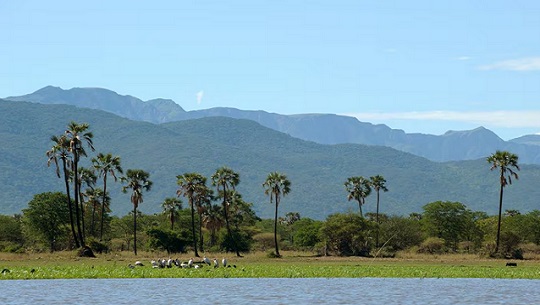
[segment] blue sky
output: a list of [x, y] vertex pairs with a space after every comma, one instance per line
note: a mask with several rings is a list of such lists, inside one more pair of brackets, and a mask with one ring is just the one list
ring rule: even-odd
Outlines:
[[41, 1], [0, 1], [0, 97], [27, 94], [49, 84], [67, 89], [74, 87], [100, 87], [147, 100], [160, 97], [173, 99], [186, 110], [202, 109], [221, 106], [286, 114], [309, 113], [334, 113], [355, 116], [362, 121], [381, 123], [410, 132], [441, 134], [448, 130], [463, 130], [485, 125], [504, 139], [540, 132], [540, 1], [360, 1], [282, 1], [218, 1]]

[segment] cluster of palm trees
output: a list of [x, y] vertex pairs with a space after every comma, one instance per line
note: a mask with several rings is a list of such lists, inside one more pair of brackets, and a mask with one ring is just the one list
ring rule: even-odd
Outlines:
[[[62, 135], [50, 137], [54, 145], [46, 152], [49, 166], [54, 163], [57, 176], [63, 178], [67, 196], [71, 231], [76, 248], [86, 245], [85, 238], [85, 213], [91, 212], [89, 233], [95, 237], [97, 236], [96, 228], [97, 218], [100, 218], [99, 241], [103, 239], [105, 216], [110, 210], [109, 206], [110, 200], [107, 190], [107, 179], [111, 176], [117, 181], [118, 175], [123, 173], [119, 157], [108, 154], [99, 153], [93, 158], [91, 168], [79, 167], [80, 157], [87, 157], [85, 146], [94, 151], [93, 135], [89, 130], [89, 125], [85, 123], [81, 124], [71, 121]], [[215, 234], [222, 226], [222, 220], [224, 220], [228, 238], [236, 254], [240, 256], [232, 231], [230, 223], [231, 208], [236, 208], [237, 202], [242, 202], [241, 195], [235, 190], [240, 181], [238, 173], [227, 167], [221, 167], [210, 177], [212, 185], [216, 188], [216, 194], [206, 185], [207, 178], [198, 173], [187, 173], [177, 176], [178, 189], [175, 195], [186, 197], [191, 211], [191, 230], [195, 256], [199, 257], [198, 250], [203, 248], [202, 226], [204, 222], [213, 242], [215, 242]], [[379, 223], [379, 211], [380, 191], [388, 192], [384, 176], [376, 175], [368, 179], [361, 176], [349, 177], [344, 184], [348, 194], [347, 198], [358, 202], [360, 216], [363, 217], [361, 209], [373, 189], [377, 193], [376, 222]], [[518, 156], [506, 151], [497, 151], [486, 159], [493, 169], [500, 169], [500, 179], [499, 213], [496, 244], [496, 253], [499, 247], [503, 195], [504, 187], [512, 183], [512, 178], [519, 179], [515, 170], [519, 170]], [[137, 220], [137, 208], [143, 201], [143, 191], [149, 191], [152, 185], [147, 172], [139, 169], [130, 169], [120, 179], [124, 184], [121, 190], [125, 193], [131, 189], [131, 201], [133, 205], [134, 245], [134, 253], [137, 254], [136, 236]], [[275, 254], [279, 257], [277, 234], [278, 210], [281, 199], [291, 191], [291, 183], [283, 173], [271, 172], [262, 185], [265, 193], [275, 205], [274, 230]], [[173, 230], [176, 211], [181, 209], [181, 200], [177, 198], [166, 198], [162, 205], [165, 213], [169, 215]], [[195, 225], [195, 212], [199, 218], [198, 239]], [[102, 177], [103, 189], [96, 187], [98, 177]], [[221, 207], [212, 205], [211, 202], [216, 199], [221, 199]], [[377, 247], [379, 242], [377, 233]]]
[[[499, 150], [487, 157], [487, 161], [491, 166], [491, 170], [499, 169], [499, 180], [500, 186], [498, 218], [495, 253], [499, 251], [502, 214], [502, 209], [504, 188], [512, 183], [512, 178], [518, 180], [518, 175], [516, 171], [520, 170], [518, 163], [518, 155], [509, 152]], [[356, 200], [359, 206], [360, 216], [363, 217], [362, 212], [362, 207], [365, 203], [365, 198], [371, 194], [372, 188], [377, 194], [376, 223], [379, 224], [379, 212], [380, 190], [387, 192], [386, 181], [383, 176], [377, 175], [367, 179], [361, 176], [349, 177], [344, 185], [348, 194], [348, 200]], [[376, 241], [376, 245], [379, 246], [379, 235], [377, 230]]]
[[[240, 181], [239, 174], [233, 170], [227, 167], [220, 167], [210, 177], [212, 186], [216, 187], [216, 193], [206, 185], [207, 179], [202, 175], [198, 173], [186, 173], [177, 176], [177, 183], [179, 187], [177, 191], [177, 196], [182, 196], [187, 198], [191, 213], [191, 228], [194, 256], [199, 257], [199, 248], [202, 252], [203, 242], [202, 228], [203, 222], [210, 233], [211, 239], [211, 244], [215, 243], [215, 233], [223, 226], [223, 220], [227, 233], [227, 237], [233, 250], [237, 256], [241, 256], [232, 230], [230, 221], [231, 215], [231, 210], [238, 210], [238, 205], [242, 202], [241, 195], [235, 190]], [[265, 188], [265, 194], [270, 195], [271, 202], [275, 202], [275, 226], [274, 230], [276, 254], [279, 256], [279, 252], [277, 238], [277, 217], [280, 198], [290, 192], [290, 182], [285, 175], [275, 172], [271, 172], [268, 176], [266, 180], [263, 184]], [[181, 201], [168, 198], [163, 204], [164, 212], [168, 214], [171, 220], [171, 228], [174, 223], [174, 211], [181, 208]], [[221, 200], [221, 206], [216, 206], [212, 205], [212, 200]], [[199, 220], [198, 237], [197, 236], [195, 212]]]
[[[373, 188], [377, 194], [376, 205], [376, 223], [379, 224], [379, 213], [380, 191], [387, 192], [386, 181], [384, 177], [380, 175], [370, 177], [371, 178], [367, 179], [361, 176], [355, 176], [347, 178], [347, 180], [344, 184], [348, 194], [347, 198], [350, 202], [350, 200], [356, 200], [358, 203], [360, 215], [363, 218], [362, 207], [365, 203], [365, 198], [371, 194]], [[379, 233], [377, 229], [376, 240], [376, 245], [378, 248], [379, 242]]]
[[[89, 125], [85, 123], [80, 124], [72, 120], [68, 125], [64, 133], [58, 136], [54, 135], [50, 138], [54, 145], [46, 152], [48, 159], [48, 165], [54, 164], [57, 176], [63, 178], [66, 191], [72, 237], [76, 247], [78, 248], [86, 245], [86, 232], [93, 236], [103, 240], [105, 217], [110, 211], [110, 198], [107, 191], [107, 180], [110, 175], [117, 181], [117, 175], [123, 173], [120, 161], [120, 157], [109, 154], [99, 153], [91, 159], [92, 164], [90, 168], [81, 167], [79, 163], [82, 157], [87, 157], [86, 146], [95, 152], [93, 144], [93, 134], [89, 130]], [[85, 221], [85, 216], [87, 212], [91, 212], [90, 221], [90, 227], [87, 231]], [[99, 176], [103, 182], [103, 188], [96, 187]], [[99, 222], [99, 235], [96, 227]], [[127, 179], [131, 176], [128, 171]]]

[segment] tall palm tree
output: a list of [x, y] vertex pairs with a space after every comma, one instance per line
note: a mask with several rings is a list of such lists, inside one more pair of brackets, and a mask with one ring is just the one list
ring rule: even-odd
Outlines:
[[[114, 179], [114, 181], [117, 181], [117, 173], [123, 174], [123, 170], [120, 163], [120, 156], [114, 156], [109, 153], [107, 154], [99, 153], [96, 157], [92, 159], [93, 167], [99, 172], [99, 176], [103, 177], [103, 197], [102, 203], [106, 202], [105, 201], [105, 196], [107, 193], [107, 178], [109, 173]], [[103, 228], [104, 220], [105, 210], [105, 205], [102, 205], [101, 215], [100, 232], [100, 241], [104, 240], [103, 239], [103, 235], [104, 227]]]
[[86, 123], [79, 124], [73, 121], [71, 121], [68, 125], [65, 135], [69, 140], [69, 151], [73, 156], [72, 171], [73, 169], [74, 185], [75, 211], [78, 236], [81, 242], [81, 246], [85, 246], [85, 242], [81, 226], [81, 219], [79, 209], [81, 208], [79, 202], [79, 184], [78, 165], [81, 156], [87, 156], [82, 143], [86, 143], [92, 150], [94, 150], [92, 138], [93, 138], [93, 134], [88, 131], [89, 125]]
[[360, 216], [363, 217], [362, 210], [362, 206], [365, 202], [365, 198], [370, 195], [371, 192], [370, 181], [363, 177], [359, 176], [349, 177], [345, 183], [345, 188], [348, 193], [348, 197], [347, 197], [349, 201], [355, 199], [358, 203], [360, 212]]
[[62, 170], [66, 191], [68, 208], [69, 212], [70, 223], [73, 239], [75, 243], [76, 248], [80, 248], [80, 242], [75, 230], [75, 226], [73, 214], [73, 204], [71, 200], [70, 187], [69, 180], [71, 175], [69, 168], [71, 165], [71, 159], [69, 151], [69, 145], [70, 141], [65, 135], [59, 136], [61, 137], [53, 136], [51, 137], [51, 141], [53, 141], [53, 145], [50, 150], [47, 151], [46, 154], [48, 158], [48, 167], [52, 163], [54, 163], [56, 168], [56, 174], [60, 179], [60, 167], [58, 163], [58, 159], [60, 159], [62, 164]]
[[182, 209], [182, 202], [181, 200], [177, 198], [169, 197], [170, 198], [165, 198], [164, 202], [162, 203], [163, 213], [168, 216], [169, 219], [171, 223], [171, 230], [175, 229], [174, 228], [174, 225], [175, 219], [178, 214], [178, 211]]
[[206, 177], [205, 177], [198, 173], [185, 173], [185, 174], [177, 176], [177, 184], [179, 185], [179, 189], [177, 191], [178, 196], [184, 195], [183, 196], [188, 198], [188, 202], [191, 209], [191, 213], [192, 233], [194, 252], [195, 257], [199, 257], [197, 246], [197, 240], [195, 226], [195, 204], [196, 198], [203, 190], [206, 186]]
[[378, 175], [370, 177], [370, 183], [371, 187], [375, 190], [377, 195], [376, 204], [376, 221], [377, 225], [376, 240], [376, 246], [378, 249], [379, 245], [379, 212], [380, 192], [381, 190], [385, 192], [389, 191], [388, 190], [386, 186], [386, 181], [384, 177], [380, 175]]
[[230, 240], [235, 251], [237, 256], [241, 257], [239, 252], [230, 227], [229, 220], [229, 212], [228, 212], [231, 201], [229, 198], [235, 190], [240, 181], [239, 174], [235, 172], [231, 169], [227, 167], [222, 167], [217, 169], [215, 173], [211, 177], [213, 186], [216, 186], [217, 190], [218, 197], [223, 198], [222, 204], [223, 210], [223, 214], [229, 239]]
[[499, 168], [500, 170], [500, 189], [499, 204], [498, 223], [496, 241], [496, 245], [495, 252], [497, 253], [499, 249], [500, 233], [502, 214], [503, 193], [504, 187], [512, 183], [512, 177], [518, 180], [518, 175], [513, 168], [519, 171], [520, 169], [518, 163], [518, 156], [514, 154], [507, 151], [501, 151], [497, 150], [495, 153], [487, 157], [487, 162], [491, 164], [490, 171]]
[[270, 196], [270, 202], [275, 201], [275, 208], [274, 231], [275, 253], [277, 257], [280, 257], [278, 245], [277, 234], [278, 208], [281, 198], [288, 194], [290, 192], [291, 188], [290, 189], [291, 184], [286, 175], [276, 172], [271, 172], [267, 177], [265, 181], [262, 185], [265, 189], [265, 194]]
[[122, 191], [126, 194], [128, 189], [132, 189], [131, 198], [131, 202], [133, 205], [133, 217], [134, 250], [134, 254], [137, 255], [137, 241], [136, 237], [137, 227], [137, 209], [139, 204], [143, 202], [143, 190], [150, 191], [153, 182], [149, 180], [149, 173], [139, 169], [127, 169], [126, 176], [121, 178], [122, 182], [127, 183], [122, 187]]

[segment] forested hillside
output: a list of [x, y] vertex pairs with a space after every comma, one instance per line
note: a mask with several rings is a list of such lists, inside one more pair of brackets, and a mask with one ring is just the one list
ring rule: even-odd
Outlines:
[[[490, 170], [485, 159], [464, 162], [438, 163], [386, 147], [351, 144], [324, 145], [298, 139], [262, 126], [252, 121], [218, 117], [213, 117], [162, 124], [133, 121], [105, 112], [62, 105], [46, 105], [2, 100], [0, 104], [0, 154], [0, 214], [18, 213], [36, 193], [48, 191], [63, 191], [62, 181], [56, 177], [53, 168], [47, 168], [45, 152], [52, 146], [50, 136], [62, 134], [70, 120], [89, 123], [94, 136], [95, 152], [89, 152], [90, 158], [98, 152], [111, 153], [121, 156], [124, 169], [139, 168], [148, 171], [154, 184], [152, 191], [147, 194], [139, 209], [147, 213], [159, 213], [164, 198], [174, 196], [177, 188], [175, 176], [188, 172], [198, 172], [209, 177], [218, 167], [229, 166], [240, 174], [239, 190], [246, 201], [252, 202], [258, 215], [265, 218], [272, 217], [273, 208], [261, 185], [270, 171], [278, 171], [287, 174], [292, 183], [292, 192], [281, 201], [280, 212], [294, 211], [311, 218], [322, 219], [332, 213], [358, 209], [356, 202], [348, 202], [343, 184], [348, 177], [382, 175], [386, 178], [390, 191], [381, 195], [381, 213], [406, 214], [420, 210], [427, 203], [438, 200], [461, 201], [471, 209], [496, 213], [498, 206], [498, 175]], [[526, 211], [538, 208], [540, 168], [536, 166], [523, 166], [518, 180], [505, 192], [505, 208]], [[108, 185], [111, 192], [113, 214], [123, 215], [132, 208], [128, 195], [120, 193], [120, 183]], [[375, 199], [374, 195], [368, 198], [363, 212], [374, 211]]]

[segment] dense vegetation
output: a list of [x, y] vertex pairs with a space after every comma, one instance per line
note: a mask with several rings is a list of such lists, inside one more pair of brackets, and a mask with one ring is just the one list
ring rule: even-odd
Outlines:
[[[498, 217], [490, 217], [484, 212], [471, 210], [463, 203], [456, 201], [434, 201], [423, 206], [421, 213], [412, 213], [408, 216], [392, 216], [379, 212], [380, 191], [394, 192], [392, 187], [387, 188], [386, 177], [378, 174], [368, 178], [354, 176], [343, 179], [342, 196], [358, 202], [359, 212], [330, 213], [324, 221], [301, 217], [300, 212], [287, 212], [284, 217], [278, 217], [278, 208], [283, 197], [296, 192], [294, 176], [272, 171], [259, 184], [258, 192], [269, 197], [274, 210], [274, 219], [260, 219], [253, 208], [253, 204], [245, 200], [241, 186], [243, 176], [232, 167], [219, 166], [209, 178], [198, 172], [181, 172], [176, 175], [176, 198], [162, 196], [162, 212], [151, 215], [142, 213], [139, 209], [154, 184], [151, 173], [141, 169], [128, 169], [123, 176], [123, 158], [101, 151], [90, 124], [71, 121], [63, 132], [49, 135], [50, 143], [42, 148], [51, 170], [64, 185], [64, 192], [44, 192], [35, 194], [21, 213], [12, 217], [3, 215], [0, 230], [0, 251], [15, 252], [40, 251], [54, 251], [81, 248], [81, 255], [93, 255], [91, 250], [101, 252], [132, 250], [136, 256], [138, 245], [147, 251], [165, 251], [169, 253], [180, 253], [193, 250], [195, 256], [199, 258], [199, 250], [234, 252], [237, 256], [255, 250], [269, 251], [271, 257], [280, 257], [279, 249], [311, 251], [322, 255], [387, 257], [404, 250], [432, 254], [450, 252], [482, 253], [486, 255], [522, 259], [524, 250], [535, 251], [540, 241], [540, 212], [535, 210], [523, 215], [517, 210], [507, 210], [503, 218], [503, 191], [519, 177], [518, 155], [499, 150], [484, 160], [485, 169], [499, 170], [499, 179], [493, 179], [499, 188]], [[108, 195], [107, 178], [109, 174], [115, 178], [119, 174], [122, 185], [116, 187], [129, 194], [133, 210], [123, 217], [111, 216], [113, 199]], [[376, 212], [363, 213], [362, 209], [373, 190], [377, 196]], [[227, 120], [217, 125], [231, 133], [237, 127], [237, 122]], [[293, 143], [271, 141], [266, 153], [281, 144], [289, 145]], [[153, 152], [150, 159], [159, 159], [160, 147], [149, 147]], [[290, 151], [301, 150], [316, 144], [306, 142], [304, 147], [290, 147]], [[186, 198], [189, 209], [182, 210], [180, 197]], [[254, 142], [253, 134], [249, 133], [240, 140]], [[268, 138], [285, 139], [281, 134], [268, 133]], [[236, 155], [237, 166], [242, 167], [244, 159]], [[214, 136], [206, 134], [210, 139], [222, 139], [221, 134]], [[148, 143], [142, 141], [139, 149], [146, 149]], [[236, 146], [224, 141], [221, 147]], [[165, 128], [156, 132], [170, 133]], [[166, 159], [161, 159], [161, 163], [171, 163]], [[189, 143], [200, 143], [198, 139]]]
[[[44, 152], [51, 144], [49, 136], [63, 134], [66, 123], [72, 120], [89, 123], [95, 136], [94, 143], [97, 151], [121, 156], [123, 168], [140, 168], [148, 171], [154, 184], [152, 191], [146, 194], [139, 211], [148, 214], [160, 213], [164, 198], [175, 196], [177, 189], [175, 177], [184, 173], [197, 172], [208, 178], [220, 167], [228, 165], [243, 177], [238, 189], [244, 200], [253, 204], [253, 209], [259, 217], [273, 218], [275, 207], [260, 188], [267, 174], [274, 171], [285, 173], [295, 187], [280, 208], [280, 213], [299, 212], [304, 217], [321, 220], [332, 214], [358, 210], [354, 202], [348, 202], [343, 184], [348, 177], [382, 175], [387, 179], [390, 192], [381, 193], [380, 212], [389, 215], [406, 215], [420, 212], [423, 205], [437, 200], [462, 202], [472, 209], [493, 214], [497, 213], [498, 189], [498, 176], [487, 169], [485, 159], [464, 162], [436, 163], [385, 147], [356, 145], [321, 145], [296, 139], [249, 121], [220, 118], [209, 118], [158, 125], [127, 120], [105, 112], [62, 105], [44, 105], [19, 102], [0, 101], [0, 108], [3, 118], [0, 122], [0, 142], [10, 144], [0, 146], [0, 189], [0, 213], [7, 215], [19, 214], [36, 193], [64, 190], [64, 184], [46, 164]], [[536, 184], [540, 177], [540, 168], [536, 166], [522, 165], [519, 182], [505, 192], [505, 203], [508, 208], [528, 212], [536, 209], [540, 191]], [[110, 176], [107, 191], [111, 199], [112, 215], [121, 216], [132, 210], [129, 197], [121, 193], [119, 185]], [[370, 195], [362, 207], [364, 212], [376, 212], [376, 196]], [[91, 155], [80, 162], [85, 167], [91, 167]]]

